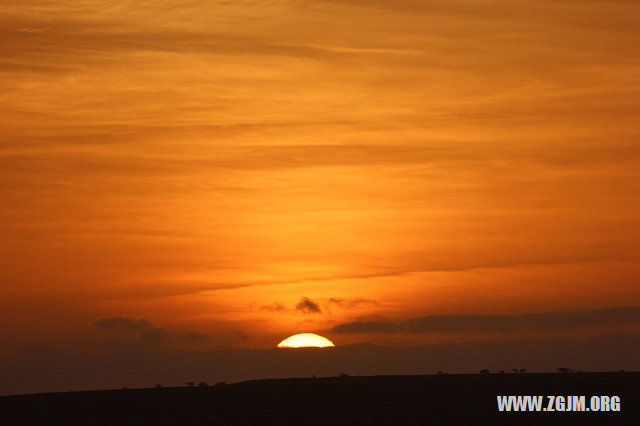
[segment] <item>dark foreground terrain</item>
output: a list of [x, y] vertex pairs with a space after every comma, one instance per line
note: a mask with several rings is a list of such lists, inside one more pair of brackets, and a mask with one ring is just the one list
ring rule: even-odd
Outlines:
[[[24, 395], [0, 397], [0, 425], [167, 425], [302, 424], [306, 425], [377, 424], [473, 425], [478, 424], [573, 424], [640, 425], [640, 373], [582, 373], [556, 374], [511, 374], [347, 377], [264, 380], [206, 387], [192, 387], [114, 390]], [[592, 395], [620, 396], [620, 412], [538, 412], [532, 413], [498, 412], [496, 395], [585, 395], [587, 408]]]

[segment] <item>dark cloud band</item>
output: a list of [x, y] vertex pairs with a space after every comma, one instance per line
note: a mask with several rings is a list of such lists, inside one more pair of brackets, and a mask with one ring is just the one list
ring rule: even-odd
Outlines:
[[137, 319], [126, 317], [111, 317], [99, 319], [94, 322], [94, 325], [98, 328], [106, 330], [119, 330], [136, 331], [143, 330], [147, 329], [151, 327], [151, 323], [144, 319]]
[[627, 322], [640, 323], [640, 307], [621, 307], [595, 310], [549, 312], [508, 315], [437, 315], [414, 318], [399, 322], [387, 321], [359, 321], [340, 324], [330, 331], [337, 333], [346, 334], [377, 333], [418, 333], [441, 332], [504, 332], [534, 330], [549, 330], [586, 327]]

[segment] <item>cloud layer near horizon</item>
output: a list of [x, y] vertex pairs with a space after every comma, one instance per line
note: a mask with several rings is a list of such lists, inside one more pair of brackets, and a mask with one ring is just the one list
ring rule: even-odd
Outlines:
[[333, 327], [331, 331], [338, 334], [385, 333], [426, 333], [459, 332], [512, 332], [536, 330], [551, 331], [567, 329], [576, 329], [617, 324], [630, 324], [640, 326], [640, 307], [620, 307], [594, 310], [530, 313], [506, 315], [436, 315], [420, 317], [397, 322], [391, 321], [360, 321], [345, 323]]

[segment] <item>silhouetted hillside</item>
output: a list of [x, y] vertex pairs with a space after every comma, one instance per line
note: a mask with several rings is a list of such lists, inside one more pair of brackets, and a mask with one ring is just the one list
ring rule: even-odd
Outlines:
[[[506, 374], [344, 377], [264, 380], [214, 386], [116, 390], [9, 396], [0, 398], [0, 411], [4, 419], [12, 419], [6, 424], [17, 425], [99, 425], [278, 424], [330, 425], [350, 424], [452, 424], [471, 425], [486, 421], [502, 424], [599, 424], [614, 425], [637, 424], [640, 399], [640, 373], [579, 373], [571, 374]], [[618, 395], [621, 399], [621, 412], [574, 412], [498, 413], [495, 395], [587, 395]]]

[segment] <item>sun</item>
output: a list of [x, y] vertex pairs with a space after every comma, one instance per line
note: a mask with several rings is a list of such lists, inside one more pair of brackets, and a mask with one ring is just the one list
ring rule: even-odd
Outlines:
[[295, 348], [318, 347], [316, 348], [334, 347], [335, 345], [328, 339], [322, 336], [312, 333], [303, 333], [299, 334], [296, 334], [289, 337], [280, 342], [277, 346], [279, 348]]

